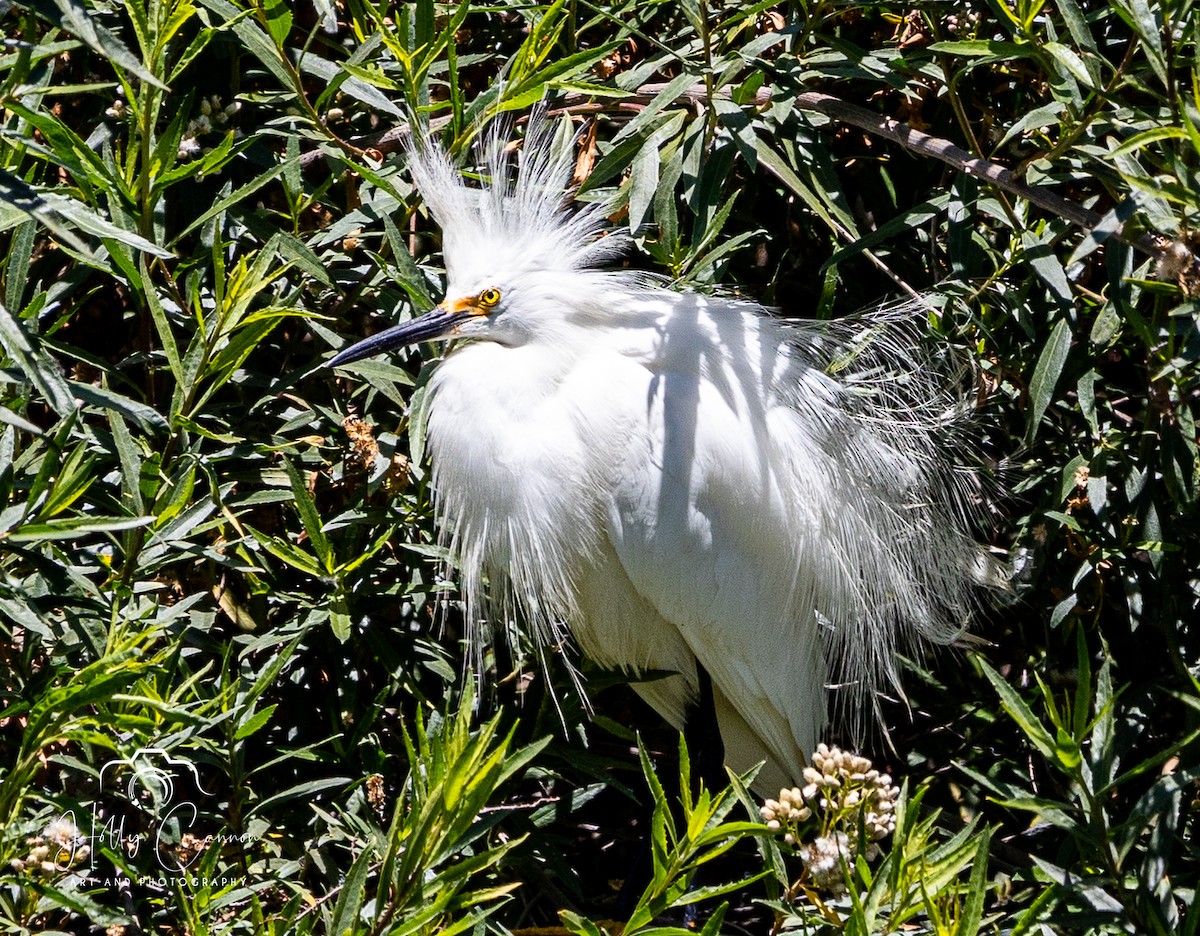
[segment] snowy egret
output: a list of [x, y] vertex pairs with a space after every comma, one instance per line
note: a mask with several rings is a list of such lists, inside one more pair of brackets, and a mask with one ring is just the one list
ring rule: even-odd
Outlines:
[[851, 325], [785, 323], [753, 303], [670, 289], [648, 275], [604, 266], [628, 245], [623, 235], [605, 229], [612, 201], [571, 207], [568, 192], [574, 163], [569, 136], [535, 119], [512, 167], [503, 134], [490, 139], [483, 183], [470, 186], [446, 154], [426, 143], [409, 150], [412, 177], [441, 232], [448, 291], [439, 307], [349, 347], [327, 362], [335, 367], [416, 342], [454, 338], [455, 344], [430, 377], [427, 434], [438, 520], [459, 565], [469, 620], [521, 618], [545, 646], [569, 636], [592, 661], [633, 674], [665, 670], [670, 676], [634, 684], [637, 692], [678, 728], [701, 697], [718, 725], [728, 766], [741, 772], [765, 760], [755, 788], [774, 791], [798, 778], [827, 720], [827, 687], [835, 680], [860, 703], [896, 677], [895, 650], [922, 638], [946, 643], [959, 633], [991, 562], [968, 533], [966, 497], [952, 449], [959, 404], [940, 371], [916, 354], [915, 332], [896, 316], [865, 316]]

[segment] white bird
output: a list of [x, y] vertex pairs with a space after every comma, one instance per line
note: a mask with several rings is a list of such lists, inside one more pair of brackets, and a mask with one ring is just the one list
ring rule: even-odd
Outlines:
[[545, 646], [569, 637], [595, 663], [634, 674], [668, 670], [669, 677], [635, 683], [634, 689], [679, 729], [708, 682], [728, 766], [740, 773], [765, 760], [754, 787], [767, 792], [796, 782], [827, 721], [827, 686], [835, 679], [859, 702], [896, 677], [895, 652], [918, 637], [946, 643], [959, 633], [992, 562], [971, 538], [951, 443], [961, 408], [938, 371], [917, 354], [913, 332], [894, 316], [862, 317], [852, 327], [782, 322], [754, 303], [669, 289], [654, 277], [604, 266], [627, 247], [627, 238], [605, 230], [612, 200], [571, 209], [568, 189], [574, 167], [570, 141], [547, 121], [534, 121], [525, 135], [514, 179], [503, 134], [492, 136], [484, 183], [470, 186], [443, 152], [425, 143], [409, 150], [411, 174], [442, 234], [447, 298], [434, 310], [339, 352], [328, 364], [337, 366], [418, 341], [455, 339], [430, 379], [427, 436], [437, 517], [458, 566], [469, 620], [522, 618]]

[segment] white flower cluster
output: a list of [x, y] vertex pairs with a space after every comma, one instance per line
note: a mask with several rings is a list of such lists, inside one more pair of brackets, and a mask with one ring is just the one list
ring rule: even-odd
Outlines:
[[871, 761], [867, 758], [821, 744], [812, 758], [812, 765], [804, 770], [806, 785], [800, 793], [806, 802], [823, 800], [825, 812], [863, 809], [866, 832], [871, 841], [879, 841], [895, 829], [894, 804], [899, 795], [899, 788], [893, 786], [891, 777], [872, 768]]
[[[768, 799], [760, 809], [760, 814], [770, 831], [780, 831], [787, 827], [793, 826], [810, 818], [812, 814], [811, 809], [805, 806], [802, 791], [796, 787], [789, 789], [781, 789], [778, 800]], [[790, 829], [784, 835], [785, 842], [790, 845], [796, 844], [795, 832]]]
[[865, 857], [871, 861], [879, 854], [877, 843], [896, 828], [894, 811], [899, 792], [888, 775], [875, 770], [868, 758], [821, 744], [811, 758], [811, 765], [804, 770], [804, 786], [781, 790], [778, 799], [767, 799], [760, 809], [760, 815], [770, 831], [781, 833], [786, 844], [796, 846], [805, 836], [801, 825], [812, 819], [817, 838], [797, 849], [809, 879], [814, 886], [836, 893], [844, 888], [841, 860], [851, 862], [857, 854], [860, 818], [868, 840]]
[[845, 879], [842, 869], [842, 860], [848, 863], [853, 861], [855, 850], [850, 838], [845, 832], [837, 831], [827, 836], [820, 836], [801, 850], [800, 855], [812, 883], [817, 887], [835, 894], [845, 891]]
[[181, 138], [178, 151], [178, 159], [187, 160], [200, 154], [203, 150], [198, 138], [213, 130], [224, 127], [232, 117], [241, 110], [240, 102], [235, 102], [223, 107], [220, 96], [215, 94], [208, 98], [202, 98], [200, 104], [200, 116], [189, 122]]
[[983, 13], [975, 9], [964, 14], [949, 14], [944, 19], [945, 28], [949, 33], [957, 35], [961, 32], [974, 32], [983, 21]]
[[24, 859], [13, 859], [9, 864], [14, 870], [49, 875], [59, 874], [84, 861], [90, 854], [90, 848], [76, 824], [70, 819], [64, 816], [52, 820], [41, 835], [28, 839], [26, 843], [31, 849]]

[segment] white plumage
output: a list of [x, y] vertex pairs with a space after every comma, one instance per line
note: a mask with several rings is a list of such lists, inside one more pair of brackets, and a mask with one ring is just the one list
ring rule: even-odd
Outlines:
[[566, 194], [573, 163], [569, 145], [555, 145], [552, 125], [536, 122], [524, 141], [514, 180], [501, 136], [493, 138], [486, 164], [491, 182], [471, 187], [441, 151], [427, 147], [410, 152], [412, 175], [443, 235], [448, 299], [435, 312], [383, 332], [337, 355], [336, 365], [415, 340], [460, 337], [431, 378], [428, 441], [439, 522], [457, 558], [470, 619], [519, 615], [545, 645], [568, 633], [583, 653], [602, 665], [636, 673], [662, 669], [678, 674], [634, 686], [669, 722], [680, 728], [698, 687], [697, 660], [709, 674], [728, 765], [741, 772], [765, 759], [756, 787], [772, 791], [797, 779], [826, 722], [826, 685], [836, 680], [859, 702], [896, 677], [894, 651], [917, 635], [945, 643], [961, 629], [990, 561], [969, 537], [949, 439], [960, 410], [937, 369], [917, 353], [910, 329], [895, 314], [863, 318], [850, 325], [784, 324], [754, 304], [668, 289], [644, 275], [598, 267], [627, 246], [621, 236], [601, 233], [610, 204], [568, 209]]

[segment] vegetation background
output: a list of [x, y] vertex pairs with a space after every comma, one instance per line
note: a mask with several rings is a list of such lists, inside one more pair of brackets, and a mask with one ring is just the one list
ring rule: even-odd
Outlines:
[[[1191, 0], [1001, 0], [885, 2], [387, 2], [356, 0], [3, 0], [0, 4], [0, 924], [5, 932], [446, 934], [562, 926], [576, 933], [674, 931], [690, 910], [705, 932], [1197, 933], [1199, 747], [1197, 435], [1200, 282], [1191, 252], [1200, 199], [1200, 12]], [[559, 659], [540, 672], [520, 647], [497, 647], [477, 697], [463, 678], [453, 582], [443, 576], [422, 461], [422, 350], [335, 374], [320, 365], [343, 342], [430, 307], [440, 294], [438, 240], [407, 177], [399, 137], [410, 116], [469, 164], [477, 129], [544, 100], [581, 128], [580, 197], [618, 187], [639, 249], [627, 259], [686, 288], [735, 290], [794, 316], [827, 318], [915, 290], [946, 299], [930, 329], [977, 360], [981, 437], [1005, 487], [980, 530], [1011, 563], [1015, 594], [976, 626], [986, 645], [913, 664], [908, 704], [888, 707], [894, 749], [876, 738], [870, 755], [906, 785], [896, 833], [877, 860], [844, 864], [844, 892], [822, 891], [738, 787], [650, 815], [655, 795], [678, 787], [677, 742], [612, 674], [589, 672], [597, 717], [587, 718]], [[819, 89], [999, 162], [1104, 217], [1093, 233], [926, 156], [797, 105], [797, 94]], [[1158, 234], [1161, 252], [1144, 256], [1116, 235]]]

